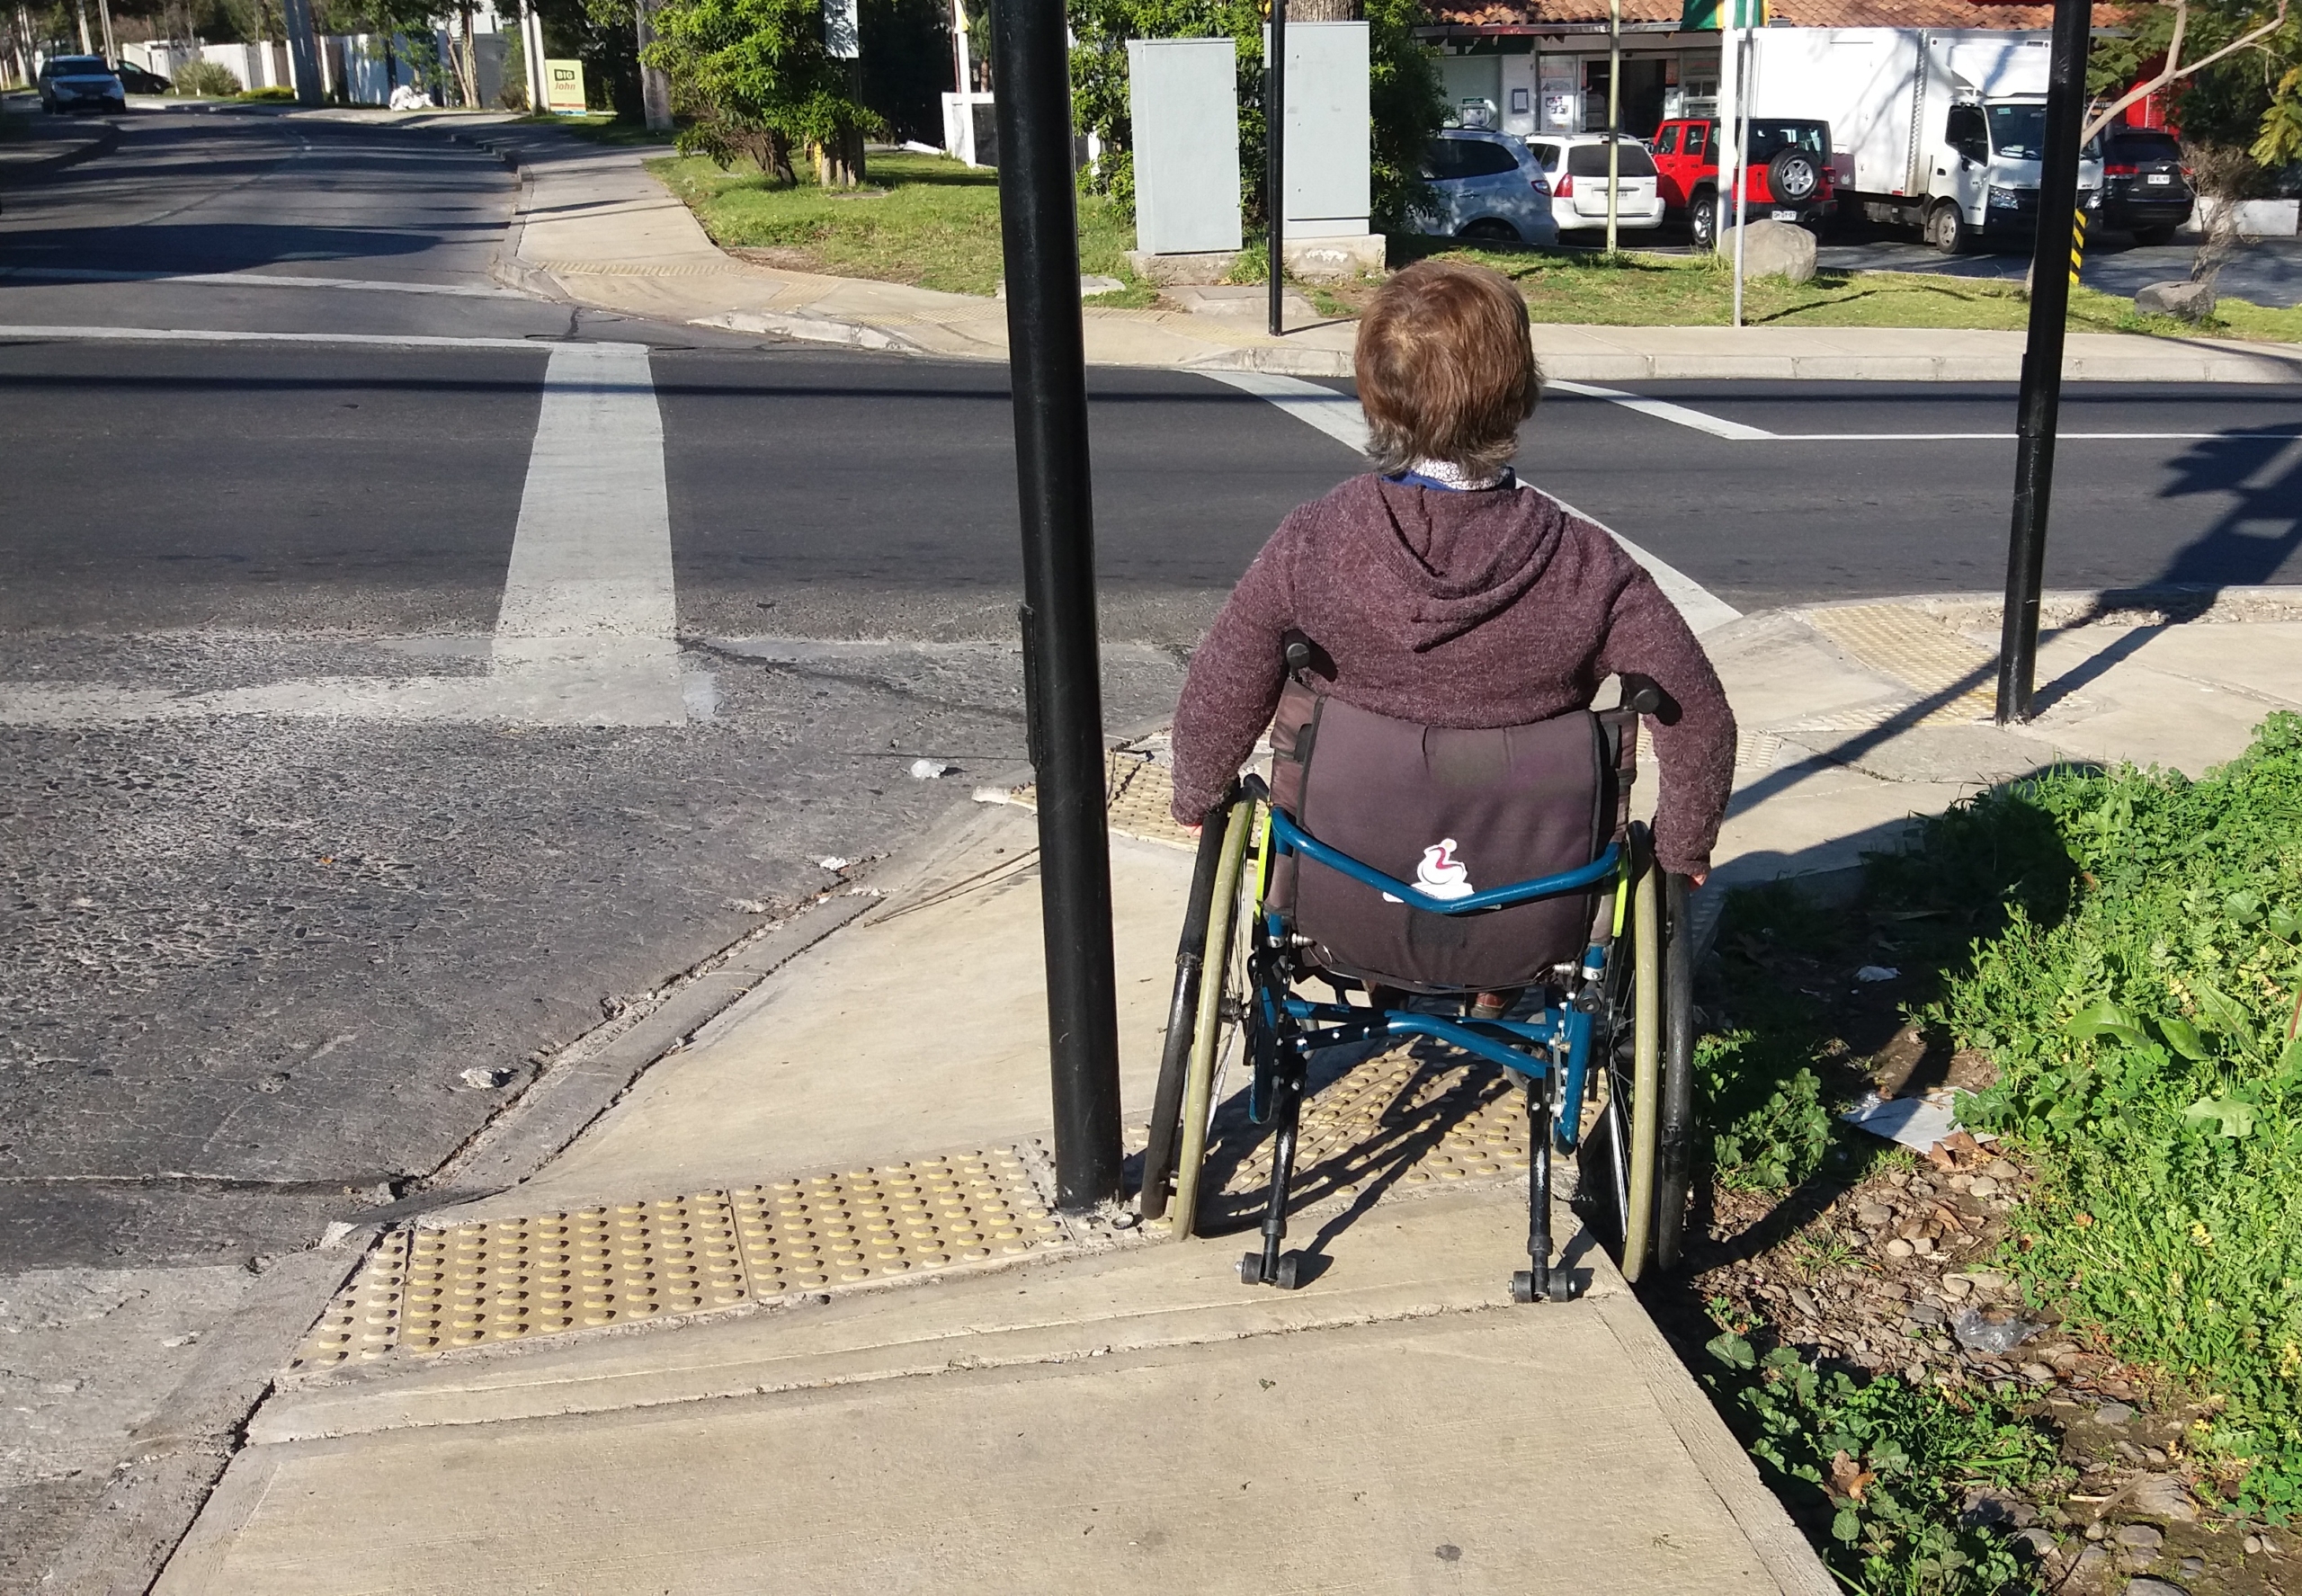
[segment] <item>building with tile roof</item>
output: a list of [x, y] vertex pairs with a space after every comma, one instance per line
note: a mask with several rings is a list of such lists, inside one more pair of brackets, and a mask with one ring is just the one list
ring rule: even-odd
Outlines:
[[[1450, 103], [1472, 119], [1515, 134], [1604, 130], [1607, 122], [1609, 9], [1606, 0], [1425, 0], [1432, 22], [1422, 31], [1438, 46]], [[1716, 115], [1721, 36], [1716, 30], [1682, 30], [1682, 0], [1621, 0], [1621, 126], [1626, 133], [1645, 138], [1668, 117]], [[2051, 25], [2053, 5], [1976, 0], [1771, 0], [1770, 26], [1868, 27], [2045, 32]], [[2098, 30], [2119, 26], [2121, 7], [2096, 4], [2093, 22]]]

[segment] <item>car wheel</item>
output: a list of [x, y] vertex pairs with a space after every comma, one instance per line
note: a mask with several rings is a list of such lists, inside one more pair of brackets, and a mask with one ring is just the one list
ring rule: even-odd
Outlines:
[[1499, 218], [1488, 218], [1472, 222], [1460, 229], [1457, 236], [1464, 241], [1517, 244], [1522, 241], [1518, 230], [1509, 223]]
[[1716, 248], [1718, 234], [1716, 194], [1712, 191], [1700, 190], [1690, 201], [1689, 225], [1691, 245], [1700, 253]]
[[1925, 240], [1940, 254], [1950, 255], [1963, 254], [1969, 248], [1971, 232], [1955, 204], [1945, 202], [1937, 205], [1927, 216], [1924, 227]]
[[2137, 245], [2147, 246], [2160, 246], [2172, 242], [2176, 234], [2176, 228], [2169, 224], [2134, 228], [2134, 236]]
[[1819, 165], [1812, 153], [1792, 145], [1777, 151], [1766, 165], [1769, 189], [1776, 203], [1799, 207], [1814, 198], [1822, 185]]

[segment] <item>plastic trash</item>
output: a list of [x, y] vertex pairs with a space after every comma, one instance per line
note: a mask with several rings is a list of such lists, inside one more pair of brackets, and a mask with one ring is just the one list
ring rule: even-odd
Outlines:
[[932, 780], [956, 771], [957, 768], [934, 760], [920, 759], [913, 762], [909, 767], [909, 774], [913, 779], [922, 780]]
[[2003, 1355], [2038, 1333], [2044, 1325], [2015, 1317], [1994, 1322], [1985, 1318], [1978, 1309], [1969, 1308], [1960, 1312], [1952, 1322], [1952, 1333], [1961, 1346], [1970, 1351], [1994, 1356]]
[[1900, 973], [1898, 967], [1872, 965], [1866, 965], [1856, 970], [1855, 978], [1860, 983], [1877, 983], [1893, 980], [1898, 977]]
[[823, 857], [816, 861], [818, 867], [827, 871], [835, 872], [843, 871], [850, 868], [852, 861], [843, 857], [834, 855]]

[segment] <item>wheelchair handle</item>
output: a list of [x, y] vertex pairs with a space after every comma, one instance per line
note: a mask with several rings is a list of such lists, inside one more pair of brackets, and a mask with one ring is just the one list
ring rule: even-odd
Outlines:
[[1631, 710], [1643, 715], [1659, 715], [1667, 699], [1658, 684], [1650, 678], [1637, 673], [1623, 673], [1619, 679], [1620, 695], [1618, 708]]

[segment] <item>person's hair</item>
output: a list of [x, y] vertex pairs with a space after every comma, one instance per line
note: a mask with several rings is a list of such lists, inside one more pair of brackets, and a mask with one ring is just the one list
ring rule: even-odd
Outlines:
[[1507, 466], [1518, 446], [1517, 430], [1540, 399], [1541, 374], [1532, 352], [1525, 302], [1510, 281], [1491, 268], [1426, 260], [1401, 269], [1379, 290], [1361, 325], [1354, 361], [1359, 394], [1369, 428], [1368, 451], [1379, 472], [1394, 476], [1425, 459], [1449, 462], [1476, 475], [1489, 475]]

